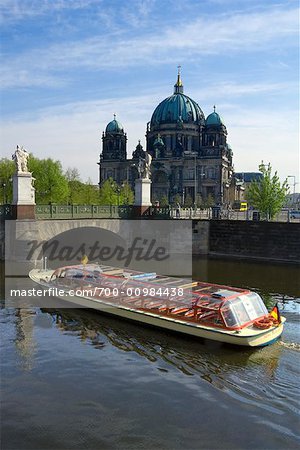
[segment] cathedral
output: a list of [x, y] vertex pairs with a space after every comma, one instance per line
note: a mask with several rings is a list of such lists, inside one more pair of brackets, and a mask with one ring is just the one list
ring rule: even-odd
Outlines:
[[[243, 187], [235, 178], [233, 173], [232, 150], [227, 141], [227, 129], [221, 117], [214, 107], [212, 112], [206, 117], [198, 104], [185, 94], [179, 69], [173, 94], [165, 99], [156, 107], [146, 129], [146, 149], [152, 156], [151, 172], [152, 176], [152, 203], [159, 201], [164, 197], [171, 203], [180, 200], [183, 205], [188, 195], [196, 205], [209, 197], [213, 199], [216, 204], [228, 204], [243, 198]], [[144, 158], [145, 152], [139, 140], [130, 160], [127, 156], [127, 137], [122, 124], [115, 118], [108, 124], [102, 136], [102, 150], [99, 163], [99, 185], [111, 176], [119, 185], [126, 181], [134, 188], [135, 180], [138, 176], [137, 165], [140, 157]]]

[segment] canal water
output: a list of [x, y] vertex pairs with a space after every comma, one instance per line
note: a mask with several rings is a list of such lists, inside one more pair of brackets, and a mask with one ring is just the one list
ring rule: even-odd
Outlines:
[[[299, 382], [300, 328], [299, 323], [300, 301], [300, 270], [297, 266], [264, 264], [200, 259], [194, 262], [194, 279], [253, 288], [260, 293], [269, 307], [277, 301], [287, 321], [282, 339], [270, 347], [256, 349], [239, 348], [203, 340], [194, 340], [139, 326], [86, 310], [61, 308], [49, 310], [37, 308], [17, 309], [3, 307], [0, 311], [1, 337], [1, 395], [1, 450], [142, 449], [256, 449], [296, 449], [299, 445]], [[24, 279], [24, 287], [30, 286], [30, 280]]]

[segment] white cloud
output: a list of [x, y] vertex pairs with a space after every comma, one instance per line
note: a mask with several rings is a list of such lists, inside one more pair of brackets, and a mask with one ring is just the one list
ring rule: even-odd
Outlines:
[[6, 24], [39, 16], [52, 12], [57, 12], [70, 9], [74, 10], [87, 8], [88, 6], [95, 5], [102, 3], [101, 0], [1, 0], [0, 9], [0, 21]]
[[[76, 41], [52, 45], [46, 48], [32, 50], [11, 59], [7, 58], [4, 76], [5, 85], [16, 86], [23, 86], [23, 79], [14, 75], [26, 67], [32, 78], [32, 84], [35, 85], [35, 79], [46, 73], [52, 84], [52, 77], [60, 78], [64, 70], [70, 70], [76, 67], [76, 72], [84, 69], [91, 70], [112, 69], [142, 65], [167, 64], [187, 61], [209, 55], [239, 52], [260, 52], [269, 48], [283, 47], [291, 44], [290, 37], [295, 37], [298, 33], [298, 25], [297, 10], [293, 9], [287, 10], [279, 9], [249, 14], [221, 15], [216, 18], [206, 17], [195, 18], [194, 22], [180, 23], [180, 34], [177, 27], [171, 26], [151, 32], [143, 32], [137, 37], [129, 37], [123, 33], [116, 32], [112, 43], [112, 35], [100, 35]], [[295, 40], [291, 45], [297, 45]]]

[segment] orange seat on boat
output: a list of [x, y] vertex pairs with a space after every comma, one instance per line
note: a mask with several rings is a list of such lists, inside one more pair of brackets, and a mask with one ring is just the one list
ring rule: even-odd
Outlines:
[[176, 308], [171, 311], [172, 314], [177, 315], [184, 313], [190, 310], [188, 309], [190, 308], [184, 307], [180, 307], [182, 308]]

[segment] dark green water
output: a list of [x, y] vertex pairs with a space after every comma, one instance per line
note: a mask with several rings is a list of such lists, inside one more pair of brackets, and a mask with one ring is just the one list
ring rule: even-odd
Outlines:
[[300, 348], [299, 329], [300, 281], [299, 267], [209, 260], [197, 260], [194, 265], [194, 278], [244, 287], [250, 287], [260, 292], [269, 306], [276, 300], [288, 319], [282, 340], [271, 346], [256, 350], [237, 348], [202, 340], [192, 340], [119, 320], [90, 311], [74, 309], [41, 310], [37, 308], [21, 309], [0, 309], [1, 339], [1, 377], [2, 397], [1, 434], [3, 450], [44, 449], [62, 450], [79, 449], [295, 449], [299, 446], [299, 362]]

